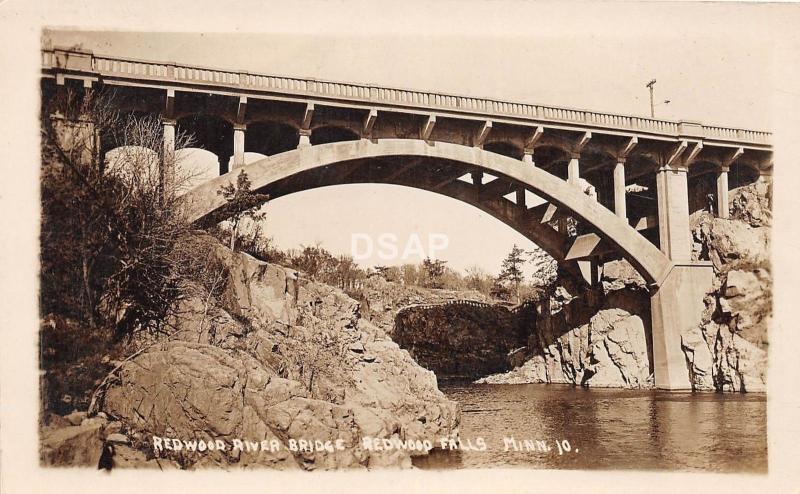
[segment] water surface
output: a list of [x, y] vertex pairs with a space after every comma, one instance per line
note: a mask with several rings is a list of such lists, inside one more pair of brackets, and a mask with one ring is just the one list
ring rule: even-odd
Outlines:
[[[593, 469], [695, 470], [719, 472], [767, 473], [766, 395], [760, 394], [691, 393], [638, 390], [589, 389], [564, 385], [506, 385], [441, 383], [440, 388], [451, 399], [461, 403], [462, 410], [461, 437], [466, 448], [432, 455], [414, 462], [420, 468], [468, 468], [517, 466], [530, 468]], [[483, 438], [486, 445], [485, 451], [468, 450], [470, 446], [478, 449], [477, 438]], [[569, 447], [570, 451], [559, 451], [556, 441]], [[547, 441], [550, 451], [542, 451], [542, 444], [537, 441]], [[522, 450], [514, 451], [514, 443]], [[535, 451], [524, 450], [526, 445]]]

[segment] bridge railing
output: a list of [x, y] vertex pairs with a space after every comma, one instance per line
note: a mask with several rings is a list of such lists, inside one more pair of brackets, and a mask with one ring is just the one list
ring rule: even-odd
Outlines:
[[[566, 123], [628, 131], [636, 131], [673, 136], [681, 135], [681, 122], [642, 117], [497, 100], [420, 91], [302, 78], [286, 77], [198, 67], [179, 64], [99, 56], [90, 53], [55, 49], [42, 51], [42, 65], [44, 69], [58, 68], [91, 72], [97, 75], [148, 79], [181, 83], [215, 85], [252, 90], [260, 90], [304, 96], [347, 100], [392, 106], [414, 107], [426, 110], [438, 110]], [[759, 131], [695, 124], [696, 137], [769, 145], [772, 133]]]
[[413, 310], [428, 310], [436, 308], [442, 308], [456, 306], [465, 306], [483, 308], [503, 307], [500, 305], [472, 300], [458, 299], [456, 300], [450, 300], [432, 303], [414, 304], [405, 306], [398, 310], [397, 314], [399, 315], [405, 312]]
[[409, 310], [427, 310], [437, 308], [442, 308], [454, 306], [464, 306], [482, 308], [504, 308], [513, 314], [517, 313], [532, 306], [535, 306], [535, 302], [531, 300], [525, 300], [518, 304], [509, 306], [502, 303], [491, 303], [465, 299], [457, 299], [455, 300], [448, 300], [439, 302], [416, 304], [407, 305], [398, 310], [398, 315]]
[[771, 133], [762, 131], [749, 130], [714, 126], [703, 126], [705, 133], [708, 137], [720, 138], [720, 139], [762, 143], [766, 144], [770, 142]]

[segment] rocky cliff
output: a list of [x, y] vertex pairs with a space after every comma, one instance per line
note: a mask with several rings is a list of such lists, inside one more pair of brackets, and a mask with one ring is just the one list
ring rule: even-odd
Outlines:
[[[66, 431], [94, 445], [109, 423], [127, 439], [128, 456], [115, 459], [119, 466], [139, 466], [151, 461], [162, 437], [168, 446], [159, 451], [160, 462], [187, 467], [209, 464], [314, 469], [411, 465], [410, 456], [426, 453], [415, 446], [384, 451], [364, 446], [363, 438], [388, 439], [418, 445], [415, 441], [437, 441], [457, 436], [460, 410], [438, 390], [435, 374], [418, 366], [382, 329], [361, 317], [360, 304], [335, 288], [307, 281], [295, 271], [255, 260], [245, 254], [234, 253], [203, 234], [197, 239], [208, 247], [208, 255], [224, 266], [223, 290], [216, 296], [193, 296], [185, 299], [168, 335], [138, 341], [139, 349], [128, 359], [117, 362], [117, 370], [103, 386], [95, 405], [98, 417], [79, 420]], [[63, 442], [53, 441], [53, 434], [68, 434], [58, 427], [43, 435], [43, 461], [53, 464], [63, 461]], [[167, 439], [195, 441], [219, 440], [225, 448], [207, 448], [203, 453], [171, 448]], [[235, 448], [237, 440], [280, 446], [254, 452]], [[301, 440], [315, 446], [296, 449]]]
[[706, 308], [700, 327], [682, 336], [682, 344], [686, 357], [694, 389], [729, 391], [765, 391], [768, 347], [768, 331], [772, 310], [772, 279], [770, 261], [770, 239], [771, 217], [767, 184], [759, 182], [736, 190], [731, 194], [730, 219], [715, 218], [707, 213], [696, 213], [691, 219], [695, 259], [711, 260], [716, 275], [712, 289], [705, 299]]
[[523, 349], [509, 355], [509, 364], [514, 368], [510, 372], [488, 376], [477, 381], [483, 383], [560, 383], [604, 387], [647, 387], [651, 384], [648, 342], [650, 331], [649, 298], [643, 280], [627, 262], [618, 261], [605, 264], [600, 286], [587, 290], [563, 276], [558, 284], [550, 289], [548, 296], [537, 304], [536, 326]]
[[[702, 323], [692, 331], [682, 336], [682, 344], [694, 390], [763, 391], [766, 386], [768, 330], [772, 304], [769, 247], [771, 216], [766, 184], [756, 183], [731, 191], [730, 219], [721, 219], [702, 211], [692, 215], [691, 224], [694, 243], [694, 260], [712, 260], [716, 276], [713, 287], [705, 299], [706, 308]], [[640, 388], [652, 386], [649, 297], [644, 282], [627, 262], [619, 261], [604, 264], [601, 287], [582, 290], [563, 275], [549, 290], [549, 295], [537, 307], [537, 324], [525, 350], [509, 355], [510, 372], [489, 376], [478, 381], [490, 383], [567, 383], [591, 386]]]

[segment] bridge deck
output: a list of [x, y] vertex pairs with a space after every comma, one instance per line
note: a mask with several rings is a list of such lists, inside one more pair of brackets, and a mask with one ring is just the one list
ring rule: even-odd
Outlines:
[[500, 122], [535, 125], [546, 124], [550, 127], [569, 129], [596, 129], [607, 133], [644, 134], [654, 138], [662, 137], [667, 139], [690, 138], [743, 147], [767, 149], [772, 141], [770, 132], [701, 124], [697, 122], [677, 121], [499, 100], [370, 85], [250, 73], [245, 71], [224, 70], [173, 63], [94, 55], [90, 53], [55, 49], [42, 51], [42, 68], [44, 76], [54, 76], [58, 73], [89, 81], [102, 79], [106, 84], [122, 84], [169, 88], [179, 88], [183, 91], [216, 92], [220, 94], [262, 96], [272, 99], [303, 100], [330, 105], [424, 114], [453, 115], [459, 118], [488, 119]]

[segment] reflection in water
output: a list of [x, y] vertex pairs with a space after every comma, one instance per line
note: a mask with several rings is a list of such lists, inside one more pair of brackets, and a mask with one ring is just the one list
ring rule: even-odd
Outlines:
[[[488, 445], [487, 451], [466, 451], [434, 452], [429, 457], [416, 460], [415, 465], [424, 468], [461, 468], [519, 466], [538, 468], [595, 469], [696, 470], [723, 472], [767, 472], [766, 396], [762, 394], [677, 393], [656, 391], [592, 389], [558, 385], [471, 385], [441, 384], [442, 391], [451, 399], [460, 402], [462, 409], [461, 437], [475, 442], [478, 437], [484, 438]], [[543, 451], [535, 447], [538, 441], [546, 441], [551, 450]], [[559, 454], [558, 441], [571, 450]]]

